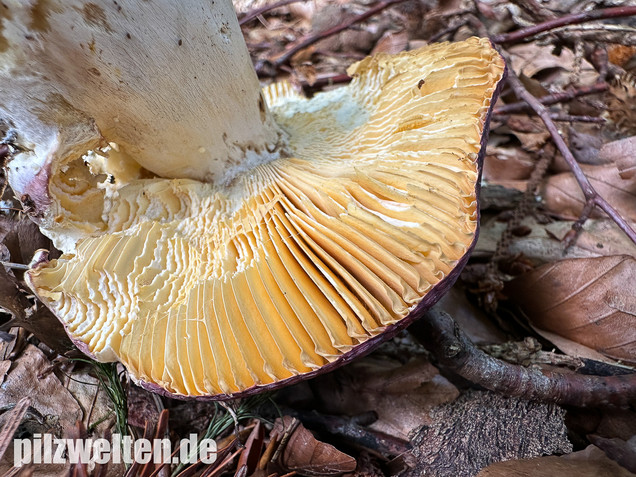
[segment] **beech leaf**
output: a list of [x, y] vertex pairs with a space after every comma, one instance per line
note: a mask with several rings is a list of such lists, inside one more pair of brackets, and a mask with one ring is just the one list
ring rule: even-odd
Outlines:
[[[597, 192], [613, 205], [623, 217], [632, 221], [636, 221], [636, 178], [628, 173], [629, 166], [623, 166], [619, 169], [617, 165], [610, 164], [601, 166], [581, 166], [586, 175]], [[552, 176], [544, 184], [541, 193], [545, 201], [545, 207], [551, 212], [564, 218], [576, 220], [581, 214], [585, 201], [579, 186], [572, 172], [567, 172]], [[594, 211], [592, 217], [603, 216], [602, 212]]]
[[606, 257], [563, 260], [552, 264], [547, 264], [521, 276], [509, 283], [506, 288], [507, 295], [517, 303], [535, 327], [555, 333], [571, 340], [585, 345], [611, 358], [632, 362], [636, 362], [636, 297], [633, 287], [636, 282], [636, 259], [628, 255], [615, 255]]
[[[280, 464], [289, 471], [294, 471], [301, 475], [313, 477], [320, 477], [335, 476], [347, 472], [353, 472], [356, 468], [356, 460], [350, 456], [343, 453], [331, 445], [317, 440], [303, 425], [299, 424], [291, 435], [283, 452]], [[290, 428], [292, 420], [288, 415], [282, 419], [277, 419], [273, 432], [277, 430], [279, 435], [283, 435], [286, 429]]]

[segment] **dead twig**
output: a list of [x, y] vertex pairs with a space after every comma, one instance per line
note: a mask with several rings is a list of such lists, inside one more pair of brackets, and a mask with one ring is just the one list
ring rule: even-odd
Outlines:
[[433, 309], [425, 314], [424, 318], [415, 323], [410, 329], [414, 334], [434, 356], [441, 365], [466, 379], [487, 389], [510, 396], [516, 396], [531, 400], [583, 407], [607, 405], [621, 407], [633, 405], [636, 401], [636, 373], [616, 376], [595, 376], [570, 373], [559, 373], [511, 364], [492, 357], [477, 348], [449, 315], [444, 312]]
[[[584, 173], [560, 134], [546, 107], [526, 89], [513, 71], [509, 69], [508, 74], [508, 83], [514, 91], [516, 95], [527, 103], [543, 121], [555, 144], [570, 168], [584, 195], [586, 202], [584, 210], [591, 210], [592, 206], [590, 204], [597, 206], [607, 214], [630, 239], [636, 244], [636, 232], [613, 206], [606, 201], [594, 188]], [[582, 220], [581, 225], [585, 221], [586, 217], [582, 216]]]
[[500, 44], [517, 42], [529, 39], [537, 34], [555, 29], [564, 26], [580, 24], [598, 20], [636, 15], [636, 6], [623, 6], [594, 10], [568, 15], [551, 20], [546, 21], [533, 26], [512, 32], [493, 36], [491, 39], [494, 43]]
[[277, 58], [270, 61], [275, 67], [279, 67], [284, 64], [299, 51], [318, 42], [319, 41], [339, 33], [349, 28], [355, 24], [363, 21], [373, 16], [387, 8], [394, 5], [405, 2], [407, 0], [384, 0], [377, 3], [376, 5], [365, 12], [335, 26], [331, 28], [305, 38], [291, 45]]
[[[607, 82], [600, 82], [590, 86], [578, 88], [574, 88], [564, 92], [547, 95], [537, 99], [545, 106], [547, 106], [563, 102], [582, 96], [600, 93], [608, 90], [609, 86]], [[522, 112], [531, 108], [525, 101], [518, 102], [496, 107], [493, 113], [496, 114], [509, 114]]]
[[239, 25], [242, 26], [259, 16], [270, 11], [280, 7], [295, 3], [307, 1], [305, 0], [281, 0], [281, 1], [259, 8], [250, 11], [245, 14], [239, 21]]
[[[576, 122], [587, 123], [604, 123], [607, 121], [601, 117], [588, 116], [580, 115], [571, 115], [554, 113], [550, 113], [550, 117], [557, 122], [568, 122], [572, 123]], [[503, 121], [509, 119], [509, 115], [493, 114], [493, 120], [499, 121]]]

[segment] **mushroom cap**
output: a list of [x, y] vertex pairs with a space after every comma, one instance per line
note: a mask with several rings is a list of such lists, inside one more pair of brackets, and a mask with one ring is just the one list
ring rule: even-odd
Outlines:
[[[64, 229], [74, 229], [74, 242], [58, 260], [40, 262], [26, 276], [36, 295], [56, 314], [80, 349], [100, 361], [121, 361], [135, 381], [148, 389], [178, 398], [227, 399], [305, 379], [350, 360], [405, 327], [440, 298], [454, 282], [476, 240], [478, 229], [478, 188], [489, 115], [504, 74], [504, 62], [486, 39], [471, 38], [463, 42], [437, 44], [392, 56], [383, 54], [364, 59], [350, 67], [351, 84], [307, 99], [296, 94], [288, 84], [274, 84], [263, 91], [275, 121], [289, 138], [285, 156], [265, 160], [250, 155], [228, 172], [222, 185], [186, 179], [164, 179], [124, 173], [126, 159], [113, 148], [95, 152], [47, 177], [52, 203], [64, 202]], [[85, 192], [71, 176], [93, 181], [88, 207]], [[49, 216], [48, 225], [54, 231], [57, 221]]]

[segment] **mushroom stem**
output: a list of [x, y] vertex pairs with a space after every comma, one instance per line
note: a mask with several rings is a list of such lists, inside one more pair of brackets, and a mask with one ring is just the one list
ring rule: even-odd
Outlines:
[[[282, 133], [270, 117], [232, 5], [230, 0], [174, 2], [169, 0], [146, 2], [131, 0], [85, 2], [81, 0], [46, 2], [16, 0], [8, 2], [3, 13], [0, 34], [0, 116], [18, 133], [18, 140], [35, 171], [56, 158], [71, 162], [89, 149], [112, 142], [146, 169], [162, 177], [195, 179], [215, 183], [228, 182], [227, 170], [235, 170], [245, 158], [252, 164], [274, 159], [281, 145]], [[17, 161], [11, 167], [25, 165], [26, 161]]]

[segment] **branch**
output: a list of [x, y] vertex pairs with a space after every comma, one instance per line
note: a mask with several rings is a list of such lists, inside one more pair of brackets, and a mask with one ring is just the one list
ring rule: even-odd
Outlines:
[[[587, 123], [597, 123], [601, 124], [606, 122], [605, 118], [599, 117], [590, 116], [582, 115], [571, 115], [554, 113], [550, 113], [550, 118], [557, 122], [568, 122], [572, 123], [576, 122]], [[493, 120], [504, 121], [510, 118], [510, 115], [493, 114]]]
[[239, 25], [242, 26], [257, 17], [267, 12], [280, 7], [295, 3], [307, 1], [308, 0], [281, 0], [281, 1], [256, 9], [250, 11], [245, 14], [239, 21]]
[[590, 11], [568, 15], [541, 23], [536, 25], [509, 33], [496, 35], [491, 38], [493, 42], [499, 44], [517, 42], [527, 39], [537, 34], [564, 26], [584, 23], [604, 19], [636, 15], [636, 6], [623, 6]]
[[[525, 88], [512, 69], [508, 69], [508, 83], [514, 91], [516, 95], [527, 103], [543, 121], [553, 140], [565, 160], [572, 171], [584, 195], [586, 201], [585, 210], [589, 209], [592, 204], [597, 206], [605, 212], [632, 241], [636, 244], [636, 232], [627, 222], [614, 207], [609, 204], [593, 187], [581, 169], [578, 163], [559, 132], [546, 107]], [[509, 58], [505, 59], [509, 62]]]
[[[610, 86], [604, 82], [599, 82], [593, 85], [569, 90], [564, 92], [547, 95], [537, 99], [544, 105], [547, 106], [566, 101], [582, 96], [600, 93], [606, 91]], [[524, 101], [518, 102], [496, 107], [493, 112], [495, 114], [508, 114], [521, 112], [529, 108], [528, 104]]]
[[489, 390], [511, 396], [516, 396], [531, 400], [583, 407], [606, 405], [621, 407], [633, 405], [636, 400], [636, 374], [613, 376], [595, 376], [576, 374], [568, 374], [530, 368], [508, 363], [492, 357], [477, 348], [449, 315], [444, 312], [433, 309], [410, 328], [414, 334], [434, 356], [440, 364], [464, 378]]
[[329, 29], [310, 36], [292, 45], [279, 57], [272, 61], [273, 65], [277, 67], [285, 63], [294, 55], [301, 50], [310, 46], [319, 41], [328, 37], [339, 33], [349, 28], [353, 25], [369, 18], [387, 8], [396, 4], [408, 1], [406, 0], [383, 0], [365, 12], [335, 26]]

